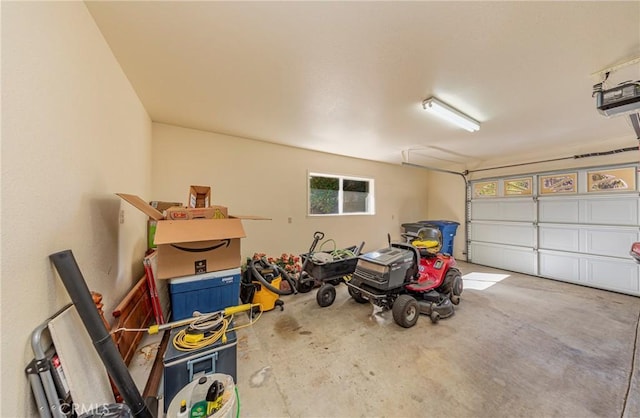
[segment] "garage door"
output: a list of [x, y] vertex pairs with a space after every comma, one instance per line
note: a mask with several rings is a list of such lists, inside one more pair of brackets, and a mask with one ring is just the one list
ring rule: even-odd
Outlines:
[[469, 223], [469, 260], [474, 263], [640, 296], [640, 266], [633, 261], [629, 255], [631, 244], [640, 240], [640, 201], [637, 191], [637, 166], [622, 166], [577, 170], [569, 172], [540, 173], [526, 176], [489, 179], [470, 182]]

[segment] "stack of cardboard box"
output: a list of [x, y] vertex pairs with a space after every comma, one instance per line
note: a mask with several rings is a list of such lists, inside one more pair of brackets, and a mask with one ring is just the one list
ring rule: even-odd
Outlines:
[[169, 289], [171, 301], [171, 320], [178, 320], [192, 316], [195, 310], [203, 313], [214, 312], [238, 304], [239, 298], [241, 253], [240, 239], [246, 237], [240, 217], [229, 216], [226, 206], [211, 205], [211, 188], [206, 186], [190, 186], [188, 206], [175, 205], [174, 202], [154, 202], [150, 204], [136, 195], [117, 193], [120, 197], [149, 216], [148, 238], [150, 242], [150, 248], [155, 247], [157, 252], [157, 268], [155, 280], [169, 280]]
[[[229, 215], [226, 206], [211, 205], [211, 188], [206, 186], [191, 186], [187, 206], [174, 202], [153, 202], [149, 204], [138, 196], [127, 194], [117, 194], [123, 199], [149, 216], [149, 227], [148, 231], [149, 249], [155, 248], [155, 279], [168, 282], [171, 310], [171, 322], [191, 317], [195, 311], [202, 313], [216, 312], [239, 303], [241, 253], [240, 240], [245, 236], [241, 218]], [[164, 407], [165, 413], [176, 393], [201, 374], [218, 373], [229, 374], [236, 381], [237, 355], [237, 338], [234, 330], [225, 333], [225, 338], [193, 351], [181, 351], [171, 345], [163, 355]], [[175, 336], [179, 328], [170, 331], [171, 339]], [[242, 219], [266, 219], [260, 217], [246, 216]]]

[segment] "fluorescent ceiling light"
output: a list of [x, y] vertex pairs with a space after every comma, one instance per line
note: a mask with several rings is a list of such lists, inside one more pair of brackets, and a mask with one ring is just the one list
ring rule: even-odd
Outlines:
[[480, 123], [472, 118], [433, 97], [423, 100], [423, 108], [428, 111], [470, 132], [478, 131], [480, 127]]

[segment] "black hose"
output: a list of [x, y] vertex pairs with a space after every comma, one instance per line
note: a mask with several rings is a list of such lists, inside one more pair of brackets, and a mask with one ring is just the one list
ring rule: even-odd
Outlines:
[[282, 278], [284, 278], [289, 284], [291, 291], [292, 292], [287, 294], [296, 294], [298, 293], [297, 289], [297, 285], [295, 281], [284, 269], [279, 267], [280, 266], [276, 266], [278, 269]]
[[109, 375], [126, 403], [131, 409], [135, 417], [146, 418], [152, 418], [153, 416], [147, 407], [130, 374], [114, 342], [99, 315], [88, 288], [71, 250], [67, 250], [49, 255], [80, 317], [83, 322], [102, 361]]
[[256, 260], [251, 259], [249, 264], [253, 277], [259, 281], [263, 286], [272, 292], [281, 295], [288, 295], [292, 294], [296, 291], [296, 287], [294, 283], [290, 277], [286, 273], [282, 274], [284, 270], [279, 268], [277, 265], [269, 265], [266, 260], [259, 260], [260, 263], [273, 269], [275, 273], [279, 273], [287, 280], [290, 285], [290, 289], [288, 291], [279, 289], [270, 284], [262, 275], [257, 269], [255, 265]]

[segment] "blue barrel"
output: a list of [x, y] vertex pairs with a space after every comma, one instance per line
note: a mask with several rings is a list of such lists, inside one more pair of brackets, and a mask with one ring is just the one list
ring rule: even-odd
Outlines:
[[423, 224], [428, 224], [436, 226], [440, 229], [442, 236], [443, 242], [442, 253], [453, 255], [453, 244], [457, 229], [460, 224], [458, 222], [445, 220], [425, 220], [418, 223]]

